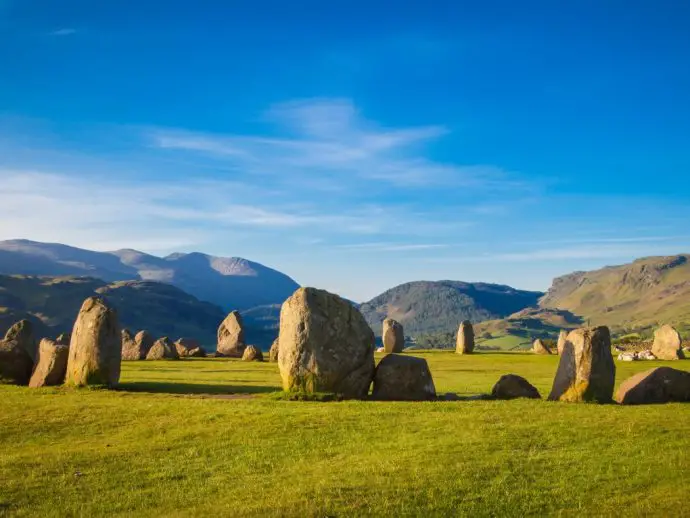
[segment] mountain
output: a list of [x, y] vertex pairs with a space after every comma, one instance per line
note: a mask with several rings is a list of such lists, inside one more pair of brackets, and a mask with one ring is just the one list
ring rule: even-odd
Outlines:
[[263, 305], [280, 304], [300, 286], [285, 274], [246, 259], [217, 257], [199, 253], [175, 253], [163, 258], [128, 249], [111, 252], [96, 252], [60, 244], [42, 243], [25, 240], [0, 241], [0, 274], [16, 275], [73, 276], [88, 276], [110, 282], [132, 280], [155, 281], [171, 284], [198, 298], [221, 306], [227, 311], [234, 309], [241, 310]]
[[457, 281], [417, 281], [400, 285], [381, 294], [360, 306], [360, 310], [377, 335], [381, 334], [381, 323], [387, 317], [394, 318], [404, 325], [406, 335], [456, 331], [459, 323], [465, 320], [477, 322], [505, 317], [527, 307], [535, 305], [543, 293], [518, 290], [507, 286], [481, 283], [469, 283]]
[[184, 337], [195, 338], [210, 350], [215, 349], [217, 327], [227, 314], [219, 307], [207, 302], [203, 302], [171, 285], [148, 281], [120, 281], [112, 283], [89, 277], [44, 277], [15, 275], [11, 276], [0, 275], [0, 333], [4, 333], [14, 322], [23, 318], [31, 320], [36, 325], [36, 334], [41, 337], [48, 336], [53, 337], [60, 333], [71, 331], [75, 319], [83, 301], [89, 296], [98, 295], [104, 296], [117, 310], [121, 325], [135, 332], [144, 328], [155, 336], [168, 336], [173, 339]]
[[661, 323], [680, 324], [690, 322], [690, 256], [682, 254], [673, 256], [641, 258], [629, 264], [608, 267], [588, 272], [577, 272], [557, 278], [539, 303], [540, 307], [567, 310], [583, 318], [592, 325], [606, 325], [619, 330], [641, 329]]

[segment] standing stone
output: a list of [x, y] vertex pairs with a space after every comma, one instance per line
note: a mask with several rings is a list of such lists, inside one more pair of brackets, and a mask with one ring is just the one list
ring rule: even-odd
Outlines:
[[395, 320], [387, 317], [383, 322], [382, 338], [384, 350], [385, 353], [399, 353], [403, 351], [405, 342], [403, 326]]
[[683, 371], [667, 367], [658, 367], [635, 375], [622, 383], [617, 392], [615, 399], [621, 404], [641, 404], [675, 402], [690, 402], [690, 372]]
[[349, 302], [334, 294], [313, 288], [300, 288], [282, 305], [280, 317], [279, 352], [279, 366], [285, 391], [324, 392], [339, 394], [346, 398], [363, 398], [367, 396], [375, 369], [374, 356], [375, 340], [373, 332], [360, 312]]
[[0, 341], [0, 384], [6, 384], [27, 385], [29, 381], [33, 367], [33, 363], [32, 359], [22, 343], [15, 339], [8, 340], [4, 339]]
[[269, 361], [272, 362], [278, 362], [279, 350], [279, 341], [277, 337], [273, 342], [269, 352]]
[[245, 361], [254, 361], [263, 362], [264, 360], [262, 352], [259, 348], [253, 345], [248, 345], [245, 349], [243, 353], [242, 360]]
[[599, 327], [578, 329], [569, 333], [561, 356], [551, 392], [547, 399], [573, 402], [590, 401], [601, 403], [606, 403], [611, 401], [613, 394], [615, 375], [615, 366], [611, 351], [611, 341], [609, 329], [604, 326]]
[[550, 349], [543, 343], [541, 339], [536, 339], [533, 343], [533, 347], [532, 349], [535, 354], [546, 355], [550, 355], [552, 354]]
[[179, 339], [175, 342], [175, 346], [179, 356], [182, 357], [188, 357], [192, 356], [192, 350], [195, 354], [199, 354], [198, 350], [202, 350], [198, 341], [192, 338], [183, 338], [185, 337]]
[[217, 335], [218, 337], [217, 348], [217, 352], [224, 356], [241, 358], [244, 350], [246, 346], [245, 341], [243, 323], [240, 313], [237, 311], [232, 311], [219, 326]]
[[655, 331], [654, 335], [654, 339], [651, 351], [655, 355], [657, 359], [666, 360], [675, 360], [684, 358], [682, 347], [682, 342], [681, 337], [676, 329], [669, 325], [664, 325]]
[[557, 354], [562, 356], [565, 345], [567, 339], [568, 333], [566, 330], [561, 330], [559, 334], [559, 335], [557, 343]]
[[432, 376], [427, 363], [425, 359], [395, 354], [389, 354], [379, 362], [374, 375], [372, 398], [376, 400], [393, 401], [424, 401], [436, 399], [436, 391]]
[[26, 350], [33, 362], [35, 362], [37, 355], [37, 345], [33, 333], [33, 326], [30, 321], [24, 319], [19, 321], [12, 325], [5, 335], [5, 341], [16, 341]]
[[492, 396], [497, 399], [506, 399], [525, 398], [540, 399], [541, 396], [537, 389], [524, 378], [520, 376], [512, 374], [502, 376], [494, 386], [492, 390]]
[[155, 342], [153, 336], [149, 334], [147, 330], [141, 330], [136, 334], [134, 339], [138, 349], [141, 360], [145, 359], [148, 353], [153, 346]]
[[146, 360], [161, 360], [165, 359], [174, 360], [179, 360], [179, 355], [175, 346], [168, 337], [162, 337], [155, 341], [155, 342], [147, 354]]
[[132, 334], [128, 329], [122, 329], [121, 333], [122, 349], [122, 360], [125, 361], [140, 360], [140, 352], [135, 340], [135, 338]]
[[475, 344], [474, 339], [474, 332], [473, 327], [470, 321], [466, 320], [461, 323], [457, 332], [456, 349], [456, 353], [461, 354], [469, 354], [473, 352]]
[[79, 386], [88, 385], [105, 385], [111, 387], [116, 385], [119, 381], [122, 346], [121, 339], [121, 332], [118, 321], [117, 312], [107, 304], [105, 300], [99, 297], [90, 297], [85, 300], [78, 314], [71, 336], [67, 369], [66, 384]]
[[69, 352], [69, 346], [47, 339], [42, 339], [39, 345], [38, 361], [30, 380], [29, 386], [34, 388], [46, 386], [54, 386], [63, 384], [66, 375]]

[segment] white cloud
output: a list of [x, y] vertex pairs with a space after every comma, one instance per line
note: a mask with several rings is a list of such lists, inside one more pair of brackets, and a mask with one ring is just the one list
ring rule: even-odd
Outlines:
[[235, 165], [237, 169], [247, 173], [280, 176], [296, 179], [308, 177], [329, 178], [338, 182], [381, 181], [398, 187], [433, 188], [440, 185], [484, 189], [505, 189], [525, 186], [522, 182], [497, 167], [480, 165], [464, 166], [428, 160], [422, 147], [447, 133], [447, 128], [437, 125], [406, 128], [383, 128], [363, 118], [351, 101], [339, 99], [314, 99], [279, 104], [268, 110], [263, 119], [283, 129], [284, 136], [270, 138], [250, 135], [217, 135], [166, 129], [153, 129], [147, 134], [153, 146], [167, 151], [193, 152], [209, 156]]
[[72, 35], [76, 33], [76, 30], [72, 28], [60, 28], [49, 32], [50, 37], [51, 36], [57, 36], [59, 37], [64, 36], [68, 36]]

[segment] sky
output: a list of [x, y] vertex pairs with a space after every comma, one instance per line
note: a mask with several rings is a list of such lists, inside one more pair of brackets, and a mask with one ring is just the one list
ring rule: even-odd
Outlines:
[[556, 275], [631, 261], [636, 257], [690, 252], [690, 2], [665, 0], [491, 1], [316, 1], [0, 0], [0, 239], [26, 238], [101, 250], [132, 248], [159, 255], [180, 251], [244, 257], [283, 271], [301, 284], [323, 288], [361, 302], [405, 281], [446, 279], [503, 283], [523, 289], [546, 290]]

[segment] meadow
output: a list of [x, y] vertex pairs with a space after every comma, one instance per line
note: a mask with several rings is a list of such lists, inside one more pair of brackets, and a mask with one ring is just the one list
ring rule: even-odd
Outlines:
[[[681, 516], [689, 507], [687, 483], [690, 478], [690, 403], [631, 407], [524, 400], [387, 403], [368, 401], [318, 402], [289, 401], [279, 398], [280, 379], [276, 363], [246, 363], [230, 359], [191, 359], [174, 362], [124, 362], [121, 390], [0, 387], [0, 516], [339, 516], [350, 515], [439, 516], [608, 515]], [[547, 397], [559, 358], [502, 352], [460, 356], [447, 351], [414, 352], [430, 363], [438, 393], [453, 392], [465, 396], [488, 392], [502, 374], [515, 373], [525, 377]], [[618, 383], [661, 362], [616, 362]], [[690, 371], [690, 360], [663, 364]]]

